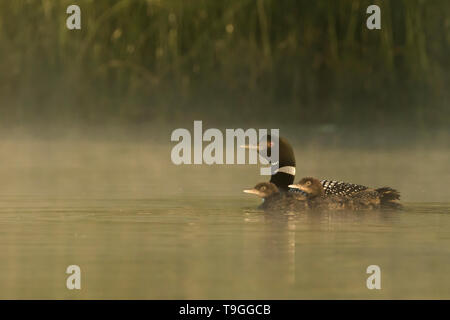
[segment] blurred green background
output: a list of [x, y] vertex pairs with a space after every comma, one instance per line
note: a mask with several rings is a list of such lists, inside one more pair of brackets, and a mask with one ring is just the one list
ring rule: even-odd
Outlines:
[[[173, 0], [87, 0], [73, 1], [35, 0], [0, 1], [0, 121], [5, 125], [37, 123], [78, 123], [85, 124], [122, 123], [134, 125], [144, 123], [190, 122], [195, 119], [223, 122], [238, 120], [247, 123], [272, 119], [292, 124], [360, 124], [441, 127], [450, 125], [450, 0], [349, 1], [203, 0], [179, 1]], [[82, 31], [71, 31], [66, 28], [66, 7], [75, 3], [81, 7]], [[381, 6], [382, 30], [366, 29], [366, 9], [371, 3]]]

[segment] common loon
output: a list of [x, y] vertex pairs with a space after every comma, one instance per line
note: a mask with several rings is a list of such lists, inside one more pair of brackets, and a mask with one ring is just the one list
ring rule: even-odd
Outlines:
[[306, 194], [302, 192], [298, 193], [292, 192], [281, 192], [274, 183], [268, 182], [263, 182], [257, 184], [254, 188], [250, 189], [243, 190], [245, 193], [254, 194], [262, 198], [263, 202], [258, 208], [267, 211], [285, 212], [296, 211], [300, 211], [304, 210], [308, 208]]
[[307, 177], [302, 179], [296, 184], [290, 185], [289, 187], [301, 190], [307, 194], [308, 204], [310, 209], [348, 210], [386, 209], [399, 209], [402, 207], [398, 202], [400, 195], [398, 191], [388, 187], [373, 189], [368, 188], [352, 194], [351, 196], [335, 195], [326, 195], [325, 190], [322, 184], [317, 178]]
[[[272, 164], [272, 173], [271, 177], [270, 182], [276, 185], [278, 189], [282, 192], [288, 191], [289, 187], [288, 186], [294, 182], [296, 166], [294, 151], [292, 147], [286, 139], [282, 137], [279, 137], [278, 142], [279, 159], [277, 164]], [[271, 135], [267, 135], [261, 139], [257, 146], [247, 145], [242, 146], [245, 148], [252, 148], [256, 149], [260, 152], [265, 150], [267, 155], [271, 154], [272, 148], [274, 143], [276, 142], [272, 142]], [[262, 141], [266, 141], [266, 143], [262, 143]], [[278, 164], [278, 168], [274, 167]]]
[[[295, 192], [295, 189], [289, 188], [289, 184], [293, 184], [296, 172], [296, 164], [294, 152], [292, 147], [286, 138], [279, 137], [278, 142], [279, 158], [278, 169], [273, 168], [270, 182], [275, 184], [281, 192], [286, 191]], [[325, 195], [352, 196], [362, 191], [369, 189], [368, 187], [361, 185], [339, 181], [326, 179], [320, 181], [324, 189]], [[242, 146], [246, 148], [254, 148], [260, 151], [267, 148], [267, 153], [270, 153], [274, 142], [272, 142], [271, 135], [267, 135], [261, 139], [257, 146], [248, 145]], [[261, 141], [267, 141], [267, 143], [261, 143]]]

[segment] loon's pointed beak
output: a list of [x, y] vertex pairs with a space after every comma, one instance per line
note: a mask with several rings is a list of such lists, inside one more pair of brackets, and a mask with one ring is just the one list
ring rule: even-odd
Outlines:
[[258, 190], [254, 189], [246, 189], [242, 191], [245, 193], [259, 195], [260, 193]]
[[248, 149], [254, 149], [259, 150], [259, 146], [257, 145], [252, 145], [246, 144], [248, 145], [240, 145], [241, 148]]
[[292, 184], [288, 186], [289, 188], [298, 189], [302, 190], [301, 186], [297, 184]]

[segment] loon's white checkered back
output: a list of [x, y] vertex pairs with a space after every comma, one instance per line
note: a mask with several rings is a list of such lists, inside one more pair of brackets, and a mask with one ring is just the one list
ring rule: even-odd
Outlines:
[[358, 192], [368, 189], [368, 187], [364, 186], [340, 181], [328, 180], [322, 180], [321, 182], [325, 191], [325, 194], [330, 195], [351, 196], [357, 193]]

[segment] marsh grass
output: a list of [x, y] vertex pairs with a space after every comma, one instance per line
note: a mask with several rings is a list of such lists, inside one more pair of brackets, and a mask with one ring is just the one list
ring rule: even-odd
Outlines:
[[[285, 1], [263, 0], [190, 1], [126, 0], [85, 0], [75, 1], [82, 9], [82, 31], [70, 31], [65, 28], [66, 9], [73, 1], [30, 0], [0, 1], [0, 115], [4, 123], [53, 122], [87, 122], [95, 123], [113, 121], [132, 123], [157, 121], [205, 119], [242, 120], [275, 118], [294, 123], [355, 123], [431, 125], [449, 125], [450, 4], [447, 0], [424, 1], [419, 0], [387, 1]], [[382, 11], [382, 31], [370, 31], [365, 26], [367, 5], [378, 4]]]

